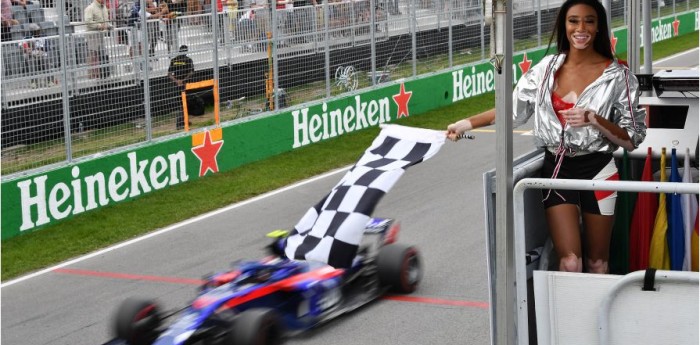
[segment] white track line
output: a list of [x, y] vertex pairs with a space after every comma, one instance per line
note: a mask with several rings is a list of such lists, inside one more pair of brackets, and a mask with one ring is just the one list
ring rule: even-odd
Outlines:
[[238, 208], [284, 192], [348, 170], [352, 166], [349, 165], [293, 184], [228, 206], [220, 209], [215, 210], [187, 220], [171, 225], [167, 227], [127, 241], [87, 254], [39, 271], [11, 280], [0, 285], [0, 289], [50, 272], [57, 269], [61, 268], [86, 260], [141, 241], [178, 229], [185, 226], [230, 210]]

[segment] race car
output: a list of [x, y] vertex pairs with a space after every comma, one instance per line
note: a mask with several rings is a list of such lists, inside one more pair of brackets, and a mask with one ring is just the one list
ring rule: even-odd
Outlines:
[[[187, 307], [165, 315], [154, 301], [127, 298], [117, 310], [114, 321], [115, 340], [107, 344], [156, 345], [220, 345], [281, 344], [284, 339], [314, 327], [375, 300], [391, 290], [398, 293], [410, 293], [416, 290], [422, 276], [420, 253], [415, 247], [396, 243], [400, 225], [396, 220], [383, 218], [371, 218], [365, 227], [360, 246], [350, 268], [336, 268], [321, 262], [288, 259], [283, 253], [284, 240], [288, 232], [280, 230], [268, 235], [274, 239], [268, 250], [273, 254], [261, 260], [236, 262], [234, 269], [207, 277], [196, 298]], [[166, 319], [175, 319], [167, 325]]]

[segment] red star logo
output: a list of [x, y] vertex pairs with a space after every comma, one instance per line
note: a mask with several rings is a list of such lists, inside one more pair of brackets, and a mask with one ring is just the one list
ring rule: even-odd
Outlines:
[[679, 32], [679, 28], [680, 22], [676, 17], [672, 23], [674, 33], [673, 36], [678, 36]]
[[201, 177], [205, 175], [208, 170], [210, 170], [214, 173], [218, 173], [218, 167], [217, 156], [223, 144], [223, 141], [212, 142], [209, 131], [205, 132], [204, 142], [200, 145], [192, 148], [192, 151], [197, 157], [200, 161], [200, 169], [199, 176]]
[[618, 39], [615, 35], [614, 32], [611, 31], [611, 38], [610, 36], [611, 46], [612, 52], [615, 53], [616, 49], [616, 45], [618, 41]]
[[523, 58], [522, 62], [519, 62], [518, 64], [523, 75], [524, 74], [529, 70], [529, 69], [531, 65], [532, 61], [527, 59], [527, 53], [525, 52], [523, 56]]
[[405, 91], [405, 87], [403, 83], [400, 86], [400, 93], [393, 96], [392, 97], [394, 101], [398, 106], [397, 119], [403, 116], [409, 117], [408, 103], [412, 95], [412, 91], [408, 92]]

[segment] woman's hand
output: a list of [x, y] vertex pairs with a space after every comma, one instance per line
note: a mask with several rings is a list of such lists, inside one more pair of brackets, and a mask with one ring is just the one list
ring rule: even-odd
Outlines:
[[470, 119], [463, 119], [452, 124], [448, 125], [446, 134], [447, 138], [453, 141], [459, 140], [461, 135], [465, 132], [472, 129], [472, 125]]
[[635, 149], [631, 141], [629, 134], [622, 128], [597, 114], [592, 109], [572, 108], [573, 109], [564, 110], [559, 112], [571, 127], [582, 127], [592, 125], [602, 133], [609, 141], [630, 151]]
[[566, 122], [572, 127], [582, 127], [590, 125], [595, 122], [595, 118], [597, 114], [593, 110], [589, 109], [579, 108], [573, 108], [565, 110], [559, 111], [559, 112], [563, 117]]

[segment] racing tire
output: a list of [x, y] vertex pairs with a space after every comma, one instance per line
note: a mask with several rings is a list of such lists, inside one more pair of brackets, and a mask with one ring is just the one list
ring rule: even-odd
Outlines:
[[153, 343], [158, 335], [158, 329], [161, 324], [161, 318], [158, 305], [151, 301], [136, 299], [126, 299], [120, 306], [117, 311], [115, 319], [114, 328], [115, 334], [117, 338], [127, 341], [131, 345], [149, 345]]
[[377, 272], [379, 281], [382, 285], [391, 287], [394, 291], [407, 294], [415, 291], [419, 285], [422, 275], [422, 271], [419, 253], [415, 247], [399, 244], [391, 244], [381, 248], [377, 260]]
[[277, 345], [282, 343], [282, 330], [278, 315], [274, 310], [266, 308], [255, 308], [244, 311], [236, 317], [233, 323], [231, 335], [231, 345]]

